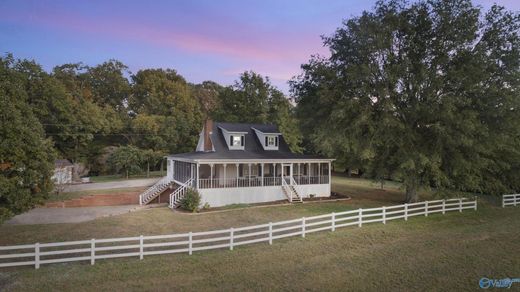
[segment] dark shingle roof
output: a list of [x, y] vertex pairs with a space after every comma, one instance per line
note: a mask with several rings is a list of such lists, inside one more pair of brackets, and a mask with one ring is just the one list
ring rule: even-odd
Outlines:
[[[265, 133], [279, 133], [277, 125], [261, 124], [237, 123], [226, 123], [214, 122], [212, 131], [211, 138], [215, 151], [209, 152], [193, 152], [170, 155], [170, 157], [198, 160], [202, 159], [217, 160], [244, 159], [264, 159], [268, 160], [279, 159], [324, 159], [323, 157], [312, 155], [307, 155], [292, 153], [284, 139], [283, 136], [279, 136], [279, 150], [264, 150], [253, 128]], [[245, 137], [245, 150], [229, 150], [222, 132], [221, 128], [229, 132], [246, 132]]]

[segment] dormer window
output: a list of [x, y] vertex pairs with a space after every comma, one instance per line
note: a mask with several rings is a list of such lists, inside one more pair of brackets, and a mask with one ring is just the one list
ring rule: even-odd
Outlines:
[[244, 147], [244, 136], [242, 135], [230, 135], [230, 139], [229, 146], [232, 147]]
[[265, 147], [278, 147], [278, 137], [276, 136], [266, 136], [265, 139]]

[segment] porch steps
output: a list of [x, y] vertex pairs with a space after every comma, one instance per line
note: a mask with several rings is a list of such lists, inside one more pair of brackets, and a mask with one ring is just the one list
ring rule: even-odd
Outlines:
[[282, 180], [282, 189], [284, 193], [288, 199], [290, 203], [302, 203], [303, 201], [301, 196], [298, 192], [295, 187], [295, 183], [296, 184], [294, 180], [291, 181], [291, 184], [287, 184], [287, 183], [283, 178]]
[[181, 201], [184, 197], [188, 189], [192, 187], [193, 185], [194, 179], [189, 179], [189, 180], [184, 183], [184, 184], [180, 185], [170, 194], [169, 199], [169, 208], [173, 209], [179, 207]]
[[172, 185], [173, 181], [166, 176], [157, 181], [154, 185], [153, 185], [142, 193], [140, 194], [139, 199], [139, 204], [141, 205], [145, 205], [150, 203]]

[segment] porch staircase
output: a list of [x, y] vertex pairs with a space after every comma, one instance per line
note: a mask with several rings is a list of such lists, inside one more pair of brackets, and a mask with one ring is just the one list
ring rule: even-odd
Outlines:
[[139, 195], [139, 204], [141, 205], [145, 205], [151, 202], [172, 185], [173, 181], [169, 177], [165, 176], [149, 188]]
[[188, 189], [192, 187], [193, 185], [194, 180], [195, 179], [191, 178], [177, 188], [170, 194], [169, 201], [169, 208], [172, 209], [178, 207], [181, 201], [184, 197]]
[[295, 186], [297, 185], [294, 179], [294, 178], [291, 177], [291, 184], [288, 184], [285, 179], [282, 179], [282, 189], [284, 193], [288, 199], [290, 203], [297, 202], [302, 203], [303, 201], [301, 196], [298, 192]]

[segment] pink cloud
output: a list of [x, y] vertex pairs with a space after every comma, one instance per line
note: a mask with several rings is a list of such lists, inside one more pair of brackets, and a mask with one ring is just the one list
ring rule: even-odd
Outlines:
[[106, 38], [127, 40], [146, 43], [161, 47], [167, 47], [196, 53], [220, 55], [240, 60], [287, 62], [305, 62], [311, 54], [316, 53], [313, 48], [319, 48], [318, 52], [323, 53], [324, 50], [320, 47], [321, 41], [319, 35], [287, 36], [279, 36], [251, 30], [251, 35], [247, 38], [233, 36], [233, 31], [228, 31], [223, 38], [190, 31], [173, 26], [166, 28], [159, 25], [147, 26], [146, 24], [122, 19], [91, 19], [72, 13], [57, 13], [41, 10], [37, 13], [13, 13], [2, 15], [3, 19], [18, 23], [28, 23], [64, 30], [94, 34]]

